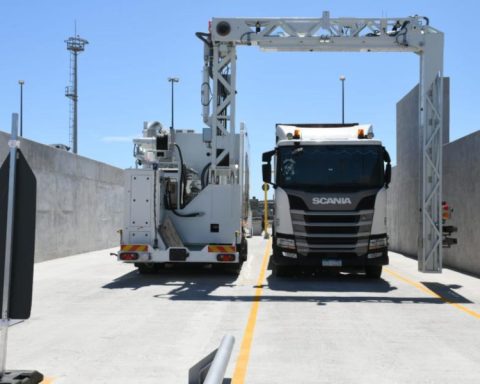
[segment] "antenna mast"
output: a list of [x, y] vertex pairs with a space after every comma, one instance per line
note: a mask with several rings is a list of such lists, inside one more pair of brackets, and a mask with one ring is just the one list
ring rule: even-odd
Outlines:
[[78, 82], [77, 59], [79, 53], [85, 51], [85, 46], [89, 42], [76, 34], [76, 22], [75, 25], [75, 36], [64, 41], [67, 43], [67, 48], [70, 52], [70, 85], [66, 87], [64, 95], [70, 99], [69, 131], [69, 140], [72, 152], [76, 154], [78, 150], [78, 105], [77, 107], [78, 99]]

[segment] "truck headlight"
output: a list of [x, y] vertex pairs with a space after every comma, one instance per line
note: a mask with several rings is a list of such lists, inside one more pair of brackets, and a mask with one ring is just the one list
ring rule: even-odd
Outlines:
[[378, 249], [385, 248], [388, 246], [388, 241], [387, 237], [381, 237], [383, 238], [378, 238], [370, 239], [369, 244], [369, 250], [374, 250]]
[[291, 249], [296, 249], [295, 245], [295, 241], [294, 239], [280, 238], [281, 237], [277, 238], [277, 246], [282, 248]]

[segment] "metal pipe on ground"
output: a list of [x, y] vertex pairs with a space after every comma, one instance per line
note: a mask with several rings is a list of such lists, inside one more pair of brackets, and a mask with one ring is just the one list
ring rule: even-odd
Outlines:
[[231, 355], [235, 339], [230, 335], [225, 335], [222, 340], [218, 349], [214, 351], [200, 361], [191, 368], [189, 372], [189, 384], [223, 384], [225, 372]]
[[207, 375], [203, 384], [221, 384], [223, 381], [225, 373], [230, 357], [233, 348], [234, 342], [234, 337], [230, 335], [225, 335], [222, 340], [214, 359], [208, 371]]

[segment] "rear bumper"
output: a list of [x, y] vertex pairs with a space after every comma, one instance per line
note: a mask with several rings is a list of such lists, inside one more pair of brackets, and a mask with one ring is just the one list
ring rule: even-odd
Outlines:
[[[121, 262], [134, 264], [149, 263], [158, 263], [162, 264], [169, 263], [181, 263], [218, 264], [239, 263], [240, 261], [240, 254], [235, 248], [235, 252], [227, 251], [218, 251], [212, 250], [207, 246], [200, 249], [180, 248], [169, 248], [165, 250], [155, 249], [150, 246], [148, 248], [148, 252], [135, 252], [137, 256], [137, 259], [126, 260], [122, 259], [122, 255], [126, 252], [120, 250], [116, 259]], [[229, 261], [222, 261], [218, 259], [218, 255], [224, 255], [226, 254], [233, 256], [233, 260]]]

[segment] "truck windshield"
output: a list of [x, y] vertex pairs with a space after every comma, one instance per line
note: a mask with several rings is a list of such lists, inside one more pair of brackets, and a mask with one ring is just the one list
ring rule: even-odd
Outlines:
[[325, 189], [348, 188], [381, 188], [384, 182], [383, 147], [376, 145], [324, 145], [320, 146], [297, 146], [279, 147], [277, 154], [277, 184], [282, 187], [295, 188], [320, 188]]

